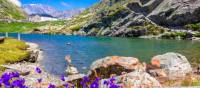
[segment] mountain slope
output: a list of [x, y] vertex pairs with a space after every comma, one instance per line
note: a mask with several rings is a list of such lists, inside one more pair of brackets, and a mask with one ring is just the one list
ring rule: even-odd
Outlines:
[[66, 26], [62, 31], [64, 32], [68, 32], [70, 31], [75, 34], [85, 35], [98, 36], [115, 36], [132, 37], [136, 37], [144, 35], [158, 35], [164, 32], [168, 29], [161, 26], [168, 27], [182, 27], [185, 25], [192, 23], [196, 23], [200, 22], [199, 16], [200, 14], [200, 4], [199, 0], [101, 0], [101, 1], [90, 8], [85, 10], [84, 12], [79, 15], [76, 16], [70, 20]]
[[99, 36], [103, 35], [104, 36], [123, 36], [130, 37], [135, 36], [135, 37], [147, 34], [158, 34], [161, 32], [163, 32], [163, 29], [158, 26], [157, 25], [142, 14], [141, 13], [137, 13], [131, 10], [128, 6], [128, 4], [134, 2], [134, 0], [102, 0], [102, 1], [96, 4], [90, 8], [86, 10], [81, 14], [72, 19], [69, 24], [67, 24], [66, 28], [62, 30], [71, 30], [76, 34], [86, 35]]
[[0, 0], [0, 19], [25, 19], [26, 17], [26, 15], [24, 11], [19, 7], [8, 0]]
[[40, 14], [38, 15], [43, 14], [51, 15], [53, 17], [62, 19], [71, 18], [73, 15], [78, 14], [83, 10], [81, 9], [76, 9], [63, 11], [59, 11], [52, 7], [47, 5], [39, 4], [25, 4], [27, 5], [23, 5], [22, 7], [26, 13], [27, 12], [29, 15], [36, 14]]

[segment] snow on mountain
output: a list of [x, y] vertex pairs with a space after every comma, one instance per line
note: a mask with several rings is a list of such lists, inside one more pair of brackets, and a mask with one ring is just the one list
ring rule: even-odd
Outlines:
[[35, 14], [41, 15], [42, 14], [46, 14], [56, 18], [63, 19], [71, 18], [72, 16], [78, 14], [84, 10], [83, 8], [79, 9], [75, 9], [62, 11], [57, 10], [54, 8], [50, 6], [41, 4], [25, 4], [27, 5], [23, 5], [22, 7], [26, 13], [30, 15]]

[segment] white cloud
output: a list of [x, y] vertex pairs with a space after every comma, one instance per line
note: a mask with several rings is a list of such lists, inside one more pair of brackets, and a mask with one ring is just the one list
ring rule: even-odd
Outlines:
[[70, 7], [71, 5], [70, 4], [65, 2], [61, 2], [61, 6], [62, 5], [66, 7]]
[[9, 0], [9, 1], [18, 6], [21, 7], [22, 4], [21, 3], [19, 0]]

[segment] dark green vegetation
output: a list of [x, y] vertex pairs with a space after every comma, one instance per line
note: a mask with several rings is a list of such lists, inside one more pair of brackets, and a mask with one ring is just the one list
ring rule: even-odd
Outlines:
[[24, 11], [21, 11], [23, 10], [19, 7], [15, 5], [7, 0], [0, 0], [0, 19], [25, 19], [26, 17], [26, 15]]
[[26, 43], [22, 41], [17, 40], [12, 38], [6, 38], [5, 37], [4, 42], [0, 43], [0, 64], [9, 63], [13, 63], [18, 61], [22, 61], [22, 60], [27, 58], [28, 56], [29, 58], [29, 53], [30, 52], [26, 51], [26, 48], [28, 48], [28, 44], [27, 46]]
[[162, 37], [163, 38], [170, 39], [174, 39], [178, 38], [178, 37], [182, 39], [186, 39], [187, 35], [187, 33], [185, 32], [167, 32], [169, 33], [165, 33]]
[[0, 32], [28, 32], [32, 30], [37, 29], [39, 27], [45, 26], [49, 27], [49, 30], [51, 26], [62, 25], [66, 24], [65, 23], [64, 21], [58, 21], [44, 22], [38, 22], [34, 23], [30, 22], [11, 22], [11, 23], [0, 21]]
[[200, 32], [200, 23], [195, 23], [197, 24], [191, 24], [185, 25], [185, 28], [189, 30], [198, 31]]

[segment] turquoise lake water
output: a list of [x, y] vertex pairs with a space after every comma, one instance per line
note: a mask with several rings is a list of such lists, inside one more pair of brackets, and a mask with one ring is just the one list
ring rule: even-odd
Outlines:
[[[90, 37], [76, 36], [54, 35], [29, 34], [21, 34], [21, 38], [22, 40], [39, 44], [41, 49], [44, 50], [44, 59], [41, 64], [43, 65], [48, 72], [57, 75], [63, 74], [66, 67], [66, 63], [64, 59], [65, 55], [71, 55], [73, 64], [78, 68], [80, 72], [86, 72], [86, 68], [88, 69], [92, 62], [98, 59], [103, 57], [116, 55], [119, 56], [129, 56], [139, 58], [140, 61], [144, 61], [149, 62], [153, 56], [160, 54], [162, 54], [168, 52], [178, 52], [187, 56], [187, 58], [200, 59], [200, 42], [195, 41], [177, 40], [164, 40], [150, 39], [128, 38], [105, 37]], [[17, 34], [9, 34], [9, 36], [13, 37], [17, 37]], [[71, 43], [71, 45], [67, 45], [67, 43]], [[4, 34], [0, 34], [2, 36], [4, 36]]]

